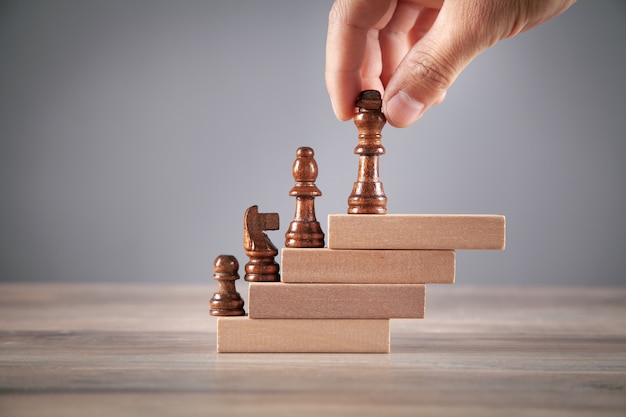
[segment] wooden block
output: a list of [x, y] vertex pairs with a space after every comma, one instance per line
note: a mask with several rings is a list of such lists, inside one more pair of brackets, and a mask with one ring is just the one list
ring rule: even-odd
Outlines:
[[401, 318], [424, 318], [425, 285], [419, 284], [309, 284], [271, 283], [250, 283], [248, 297], [248, 313], [250, 318], [260, 319], [279, 318], [297, 319], [301, 318], [316, 319], [378, 319]]
[[385, 353], [389, 352], [389, 320], [369, 320], [349, 319], [345, 320], [311, 319], [274, 319], [256, 320], [242, 316], [237, 317], [218, 317], [217, 322], [217, 351], [224, 353], [269, 353], [273, 352], [290, 353]]
[[451, 250], [346, 250], [299, 248], [283, 248], [281, 265], [282, 271], [281, 281], [291, 283], [326, 283], [399, 284], [454, 283], [455, 275], [455, 252]]
[[430, 215], [353, 215], [331, 214], [328, 218], [328, 247], [334, 249], [492, 249], [503, 250], [505, 246], [505, 217], [500, 215], [444, 215], [440, 214]]

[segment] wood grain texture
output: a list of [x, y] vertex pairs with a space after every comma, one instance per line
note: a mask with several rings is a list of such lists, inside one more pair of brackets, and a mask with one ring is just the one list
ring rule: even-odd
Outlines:
[[217, 351], [223, 353], [389, 353], [389, 320], [368, 320], [348, 319], [344, 320], [312, 319], [262, 319], [256, 320], [245, 317], [222, 317], [217, 319]]
[[500, 215], [478, 215], [408, 214], [378, 216], [374, 215], [356, 215], [330, 214], [328, 218], [328, 247], [334, 249], [484, 249], [503, 250], [505, 246], [505, 217]]
[[208, 299], [218, 285], [208, 278], [203, 284], [0, 284], [0, 414], [4, 417], [45, 417], [230, 416], [350, 416], [369, 417], [392, 416], [485, 417], [520, 416], [564, 417], [624, 417], [626, 397], [626, 288], [534, 288], [438, 286], [428, 287], [428, 316], [423, 320], [391, 320], [391, 350], [389, 354], [216, 354], [216, 318], [208, 316]]
[[289, 283], [318, 283], [409, 284], [425, 284], [430, 283], [453, 284], [455, 277], [455, 252], [451, 250], [336, 250], [323, 248], [317, 249], [283, 248], [281, 256], [282, 282]]
[[378, 319], [401, 318], [424, 318], [425, 285], [415, 284], [298, 284], [276, 283], [250, 283], [248, 297], [248, 316], [255, 319], [284, 318], [296, 319], [300, 318], [323, 319]]

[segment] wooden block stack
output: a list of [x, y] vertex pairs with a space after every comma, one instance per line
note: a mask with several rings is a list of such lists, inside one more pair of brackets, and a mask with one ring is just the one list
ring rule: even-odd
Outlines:
[[505, 249], [505, 218], [497, 215], [336, 215], [328, 216], [328, 248], [282, 248], [281, 282], [250, 282], [248, 298], [248, 317], [218, 317], [218, 352], [358, 352], [383, 353], [389, 351], [389, 320], [396, 318], [424, 318], [425, 284], [453, 284], [455, 279], [455, 249]]
[[295, 184], [289, 194], [297, 198], [295, 216], [287, 231], [280, 266], [273, 259], [279, 252], [263, 231], [278, 229], [278, 213], [259, 213], [256, 206], [250, 207], [244, 216], [244, 247], [250, 260], [245, 267], [245, 279], [249, 281], [248, 316], [243, 316], [242, 302], [234, 287], [237, 263], [232, 256], [218, 257], [214, 265], [216, 279], [221, 285], [211, 301], [211, 314], [219, 316], [217, 326], [218, 352], [326, 352], [385, 353], [390, 351], [390, 319], [419, 319], [425, 316], [425, 284], [453, 284], [455, 279], [455, 250], [460, 249], [505, 249], [505, 218], [498, 215], [387, 215], [387, 201], [378, 172], [378, 157], [385, 153], [380, 132], [385, 120], [380, 108], [382, 101], [378, 92], [365, 91], [357, 98], [355, 122], [359, 131], [359, 142], [355, 150], [359, 157], [358, 178], [348, 199], [348, 214], [328, 216], [328, 247], [324, 247], [324, 234], [315, 217], [314, 198], [322, 194], [315, 184], [317, 169], [311, 148], [298, 148], [293, 169]]

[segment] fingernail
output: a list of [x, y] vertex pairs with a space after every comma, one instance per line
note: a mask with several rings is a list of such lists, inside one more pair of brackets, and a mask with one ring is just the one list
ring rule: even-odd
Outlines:
[[424, 105], [408, 96], [404, 91], [400, 91], [390, 99], [387, 103], [385, 115], [392, 125], [403, 127], [409, 126], [420, 118], [424, 109]]
[[334, 102], [331, 97], [331, 99], [330, 100], [333, 112], [338, 119], [339, 119], [339, 112], [338, 114], [337, 109]]

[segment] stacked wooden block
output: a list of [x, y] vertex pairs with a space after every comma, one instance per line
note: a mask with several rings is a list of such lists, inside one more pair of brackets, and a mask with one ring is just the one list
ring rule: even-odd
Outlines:
[[328, 248], [282, 248], [281, 271], [281, 282], [250, 282], [248, 297], [248, 316], [230, 317], [217, 317], [218, 352], [328, 352], [385, 353], [390, 351], [390, 319], [418, 319], [424, 317], [425, 284], [452, 284], [455, 279], [455, 249], [505, 249], [505, 218], [497, 215], [330, 215], [328, 219]]
[[387, 199], [379, 176], [379, 157], [385, 153], [381, 140], [381, 130], [386, 120], [382, 112], [381, 92], [366, 89], [360, 93], [355, 103], [354, 121], [358, 131], [358, 143], [353, 152], [359, 156], [358, 176], [348, 200], [348, 215], [329, 215], [328, 228], [328, 248], [324, 247], [324, 234], [315, 217], [314, 199], [322, 194], [315, 184], [318, 170], [311, 147], [298, 148], [292, 171], [295, 184], [288, 194], [296, 198], [295, 216], [285, 236], [280, 279], [274, 257], [279, 252], [262, 231], [278, 229], [278, 215], [274, 213], [258, 213], [258, 206], [249, 207], [244, 217], [244, 248], [250, 260], [246, 265], [246, 279], [249, 283], [248, 316], [230, 317], [244, 313], [239, 295], [234, 290], [234, 280], [238, 278], [233, 257], [216, 262], [214, 278], [221, 282], [221, 288], [214, 296], [212, 314], [218, 316], [218, 352], [390, 352], [390, 319], [424, 318], [425, 285], [431, 283], [453, 283], [455, 278], [455, 249], [505, 249], [505, 222], [503, 216], [477, 215], [387, 215]]

